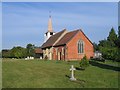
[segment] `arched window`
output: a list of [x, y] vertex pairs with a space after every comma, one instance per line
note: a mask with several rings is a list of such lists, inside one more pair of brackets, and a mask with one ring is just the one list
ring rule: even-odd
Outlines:
[[78, 43], [78, 53], [84, 53], [84, 44], [83, 40], [79, 40]]

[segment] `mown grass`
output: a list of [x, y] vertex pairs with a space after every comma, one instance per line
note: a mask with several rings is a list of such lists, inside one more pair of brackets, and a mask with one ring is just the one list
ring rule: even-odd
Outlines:
[[[34, 60], [17, 60], [7, 59], [3, 59], [2, 66], [2, 82], [3, 88], [118, 88], [118, 75], [119, 71], [112, 70], [90, 65], [90, 66], [85, 69], [87, 70], [76, 70], [75, 73], [75, 77], [76, 77], [78, 81], [74, 82], [69, 80], [70, 74], [70, 70], [69, 72], [70, 66], [70, 65], [74, 65], [75, 67], [79, 67], [79, 62], [74, 62], [56, 61], [52, 61]], [[107, 63], [112, 65], [112, 63], [108, 62], [102, 64], [107, 64]], [[115, 63], [114, 65], [116, 65]]]

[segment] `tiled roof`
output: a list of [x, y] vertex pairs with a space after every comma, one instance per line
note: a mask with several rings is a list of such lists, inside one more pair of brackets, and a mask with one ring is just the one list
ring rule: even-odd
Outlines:
[[35, 53], [43, 53], [42, 49], [40, 48], [35, 48]]
[[76, 31], [72, 31], [67, 33], [63, 36], [64, 37], [60, 39], [59, 42], [54, 45], [55, 46], [64, 45], [65, 44], [74, 37], [79, 30], [74, 30]]
[[[75, 31], [67, 32], [66, 34], [64, 34], [64, 36], [62, 38], [59, 38], [66, 30], [63, 30], [63, 31], [57, 33], [55, 35], [52, 36], [42, 45], [42, 48], [51, 47], [51, 46], [60, 46], [60, 45], [64, 45], [69, 42], [79, 31], [82, 32], [82, 33], [86, 37], [92, 45], [92, 43], [88, 38], [83, 32], [81, 29], [78, 29], [78, 30], [74, 30]], [[55, 43], [57, 41], [57, 43]], [[59, 39], [61, 39], [59, 40]], [[58, 40], [58, 41], [57, 40]]]
[[57, 33], [49, 38], [41, 47], [42, 48], [50, 47], [54, 45], [53, 44], [58, 40], [58, 38], [67, 30], [66, 29], [62, 30], [62, 31]]
[[90, 39], [86, 36], [82, 30], [80, 30], [83, 34], [88, 40], [92, 45], [93, 45], [93, 44]]

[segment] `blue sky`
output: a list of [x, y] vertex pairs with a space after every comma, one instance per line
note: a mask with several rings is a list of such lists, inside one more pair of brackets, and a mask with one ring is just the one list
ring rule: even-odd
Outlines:
[[0, 50], [2, 50], [2, 3], [0, 1], [0, 12], [1, 10], [0, 15], [0, 44], [1, 42], [0, 46]]
[[117, 34], [118, 18], [118, 3], [116, 2], [102, 2], [104, 3], [96, 2], [81, 2], [77, 3], [69, 2], [65, 3], [65, 2], [57, 3], [49, 2], [44, 3], [40, 2], [14, 2], [3, 2], [2, 5], [2, 24], [3, 28], [2, 33], [2, 38], [3, 42], [2, 45], [3, 49], [8, 49], [13, 47], [14, 46], [20, 46], [24, 47], [29, 43], [31, 43], [37, 46], [43, 45], [42, 44], [44, 40], [44, 34], [47, 30], [48, 21], [49, 17], [49, 11], [51, 11], [53, 28], [55, 32], [58, 32], [64, 29], [65, 28], [69, 31], [75, 30], [81, 28], [83, 31], [93, 43], [94, 42], [98, 43], [100, 39], [101, 40], [107, 37], [111, 28], [113, 27], [115, 28]]

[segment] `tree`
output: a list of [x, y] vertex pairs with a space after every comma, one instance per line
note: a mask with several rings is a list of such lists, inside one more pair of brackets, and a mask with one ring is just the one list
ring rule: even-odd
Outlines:
[[116, 45], [119, 49], [120, 47], [120, 25], [118, 28], [118, 37], [116, 43]]
[[118, 28], [118, 37], [120, 40], [120, 25]]
[[94, 51], [98, 51], [99, 49], [98, 44], [94, 42], [93, 44], [94, 50]]
[[98, 45], [98, 49], [101, 45], [101, 47], [111, 47], [110, 44], [110, 42], [108, 40], [104, 39], [105, 40], [100, 40]]
[[0, 50], [0, 59], [2, 56], [2, 52]]
[[[119, 46], [120, 48], [120, 42], [119, 41], [120, 39], [118, 39], [119, 35], [117, 37], [117, 33], [116, 35], [114, 28], [112, 28], [109, 33], [109, 37], [108, 35], [107, 40], [106, 39], [99, 41], [99, 42], [98, 46], [100, 51], [101, 51], [103, 56], [105, 59], [109, 59], [114, 61], [117, 60], [115, 61], [120, 61], [119, 59], [120, 57], [120, 51]], [[119, 29], [120, 31], [120, 26]]]
[[24, 58], [28, 56], [34, 56], [35, 52], [34, 54], [34, 50], [35, 46], [31, 44], [29, 44], [25, 47], [27, 48], [24, 48], [20, 46], [14, 47], [10, 50], [2, 50], [2, 57], [5, 58]]
[[81, 68], [84, 69], [89, 66], [89, 61], [86, 56], [86, 54], [80, 61], [79, 63]]
[[115, 46], [115, 42], [117, 41], [117, 33], [116, 35], [115, 31], [113, 27], [109, 33], [109, 37], [108, 35], [107, 39], [110, 43], [111, 48], [112, 47]]
[[15, 58], [25, 58], [26, 56], [26, 49], [22, 47], [18, 46], [17, 47], [13, 47], [10, 51], [10, 57]]
[[108, 47], [103, 47], [101, 46], [99, 47], [101, 52], [102, 52], [104, 58], [107, 59], [114, 60], [112, 61], [116, 60], [117, 50], [119, 50], [115, 47], [110, 47], [112, 48]]
[[26, 48], [27, 50], [27, 55], [30, 56], [34, 56], [34, 50], [35, 46], [31, 44], [27, 44]]
[[10, 56], [10, 50], [4, 49], [4, 51], [3, 49], [1, 53], [2, 57], [3, 58], [9, 58]]

